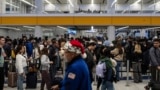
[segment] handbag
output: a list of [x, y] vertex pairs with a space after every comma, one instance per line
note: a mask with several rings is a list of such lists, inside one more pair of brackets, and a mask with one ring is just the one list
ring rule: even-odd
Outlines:
[[38, 70], [35, 64], [30, 62], [29, 63], [28, 68], [28, 72], [37, 72]]

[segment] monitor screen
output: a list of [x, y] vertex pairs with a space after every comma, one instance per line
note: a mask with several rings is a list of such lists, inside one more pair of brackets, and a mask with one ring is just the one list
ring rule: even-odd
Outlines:
[[77, 31], [76, 33], [76, 30], [73, 30], [69, 29], [68, 32], [69, 33], [67, 34], [76, 35]]

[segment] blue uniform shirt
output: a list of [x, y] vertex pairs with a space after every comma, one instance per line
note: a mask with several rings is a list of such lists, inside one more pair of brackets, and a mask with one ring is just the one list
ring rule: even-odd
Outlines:
[[26, 50], [28, 58], [29, 57], [31, 57], [33, 53], [33, 44], [30, 42], [29, 41], [26, 45]]
[[61, 83], [61, 89], [59, 90], [92, 90], [91, 85], [91, 83], [89, 75], [89, 71], [86, 64], [82, 58], [80, 57], [79, 57], [75, 59], [67, 65], [69, 66], [67, 67], [65, 76], [62, 82]]

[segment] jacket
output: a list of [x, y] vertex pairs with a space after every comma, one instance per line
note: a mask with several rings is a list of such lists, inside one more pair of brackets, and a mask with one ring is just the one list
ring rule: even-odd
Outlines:
[[160, 48], [157, 48], [157, 49], [153, 47], [152, 47], [149, 52], [150, 56], [151, 61], [150, 59], [151, 66], [160, 66]]
[[89, 75], [89, 71], [85, 62], [81, 57], [78, 57], [76, 58], [69, 63], [67, 67], [66, 72], [64, 79], [61, 83], [60, 86], [60, 90], [92, 90], [91, 88], [91, 84]]
[[[122, 61], [123, 59], [123, 54], [125, 53], [119, 54], [119, 50], [120, 49], [116, 48], [115, 49], [111, 51], [111, 55], [112, 53], [114, 55], [114, 59], [117, 61]], [[124, 49], [122, 47], [122, 49], [124, 53]]]

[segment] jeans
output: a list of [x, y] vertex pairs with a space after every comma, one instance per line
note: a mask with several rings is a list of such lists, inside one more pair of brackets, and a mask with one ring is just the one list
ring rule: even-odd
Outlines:
[[114, 87], [113, 82], [108, 81], [104, 80], [103, 79], [101, 90], [107, 90], [105, 89], [110, 90], [115, 90]]
[[122, 62], [118, 61], [117, 60], [116, 72], [117, 81], [118, 80], [120, 80], [120, 70]]
[[139, 62], [134, 62], [132, 65], [133, 70], [133, 74], [134, 82], [138, 82], [142, 81], [141, 68], [141, 63]]
[[[17, 80], [17, 90], [23, 90], [23, 85], [24, 79], [25, 79], [23, 75], [18, 75]], [[27, 67], [23, 67], [24, 73], [25, 75], [27, 72]], [[17, 70], [16, 70], [17, 72], [19, 71]]]
[[18, 75], [17, 84], [17, 90], [23, 90], [23, 86], [24, 76], [22, 75]]

